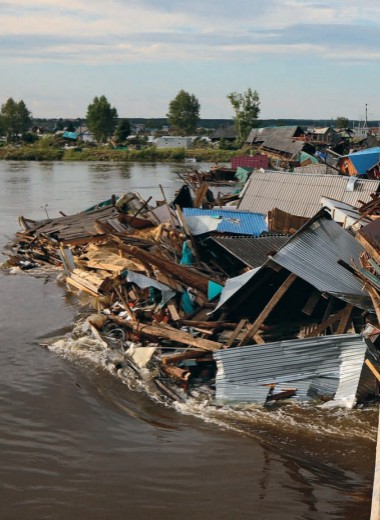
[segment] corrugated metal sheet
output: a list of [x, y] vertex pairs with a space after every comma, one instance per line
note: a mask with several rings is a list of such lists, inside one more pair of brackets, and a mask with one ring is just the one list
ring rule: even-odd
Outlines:
[[[212, 352], [217, 364], [216, 389], [216, 402], [262, 402], [265, 395], [262, 385], [275, 384], [278, 389], [282, 387], [297, 388], [298, 398], [312, 398], [318, 396], [328, 396], [336, 400], [337, 404], [351, 407], [369, 391], [375, 389], [375, 377], [363, 368], [365, 357], [371, 354], [371, 345], [360, 335], [349, 335], [348, 334], [313, 338], [292, 340], [240, 347]], [[377, 360], [373, 363], [378, 366]]]
[[332, 172], [330, 170], [327, 164], [309, 164], [305, 166], [295, 167], [294, 169], [294, 173], [300, 173], [311, 174], [324, 175]]
[[269, 161], [268, 156], [264, 155], [256, 155], [252, 156], [243, 156], [233, 157], [231, 160], [231, 168], [235, 169], [239, 167], [248, 168], [262, 168], [267, 169], [269, 165]]
[[219, 232], [259, 236], [264, 231], [268, 230], [264, 215], [259, 213], [244, 212], [238, 211], [214, 210], [208, 210], [197, 208], [183, 208], [183, 213], [185, 217], [210, 217], [214, 219], [219, 219], [219, 223], [216, 229]]
[[258, 269], [253, 269], [250, 271], [248, 271], [238, 276], [230, 278], [226, 280], [225, 285], [221, 293], [220, 298], [218, 304], [212, 312], [214, 312], [217, 310], [238, 291], [245, 285], [249, 282], [250, 279], [254, 276]]
[[250, 267], [255, 268], [264, 264], [268, 258], [268, 254], [278, 250], [288, 241], [290, 237], [286, 235], [273, 235], [275, 236], [253, 237], [214, 237], [210, 239], [222, 247], [232, 255]]
[[372, 308], [369, 297], [363, 292], [362, 285], [347, 269], [337, 262], [342, 260], [350, 266], [352, 258], [358, 263], [359, 256], [364, 250], [354, 237], [339, 226], [336, 222], [325, 217], [320, 217], [308, 226], [302, 229], [291, 238], [272, 258], [277, 263], [311, 284], [322, 292], [326, 292], [362, 308]]
[[378, 191], [380, 187], [380, 181], [360, 179], [355, 182], [355, 191], [347, 191], [348, 178], [340, 175], [319, 175], [268, 171], [264, 172], [256, 171], [251, 175], [241, 196], [241, 200], [239, 204], [239, 210], [246, 211], [252, 211], [266, 214], [275, 207], [292, 214], [300, 216], [311, 217], [321, 208], [320, 199], [324, 196], [350, 204], [357, 207], [360, 201], [367, 202], [371, 200], [370, 194]]

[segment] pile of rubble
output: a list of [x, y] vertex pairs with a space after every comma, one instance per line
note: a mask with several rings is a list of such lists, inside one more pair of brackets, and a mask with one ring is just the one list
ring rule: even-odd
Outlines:
[[6, 268], [17, 266], [27, 270], [39, 266], [56, 266], [63, 270], [68, 289], [87, 294], [96, 313], [89, 318], [88, 334], [100, 335], [111, 350], [116, 337], [120, 356], [116, 358], [115, 367], [128, 366], [138, 374], [142, 369], [151, 371], [153, 383], [170, 399], [185, 399], [197, 389], [206, 387], [215, 403], [268, 402], [282, 398], [310, 399], [349, 407], [377, 395], [380, 364], [378, 345], [380, 308], [380, 197], [375, 193], [356, 207], [329, 198], [311, 218], [289, 214], [274, 206], [267, 214], [236, 210], [218, 201], [210, 201], [207, 184], [201, 181], [195, 190], [185, 184], [170, 203], [161, 188], [163, 199], [153, 206], [136, 193], [115, 196], [78, 214], [35, 222], [20, 216], [20, 231], [7, 254]]

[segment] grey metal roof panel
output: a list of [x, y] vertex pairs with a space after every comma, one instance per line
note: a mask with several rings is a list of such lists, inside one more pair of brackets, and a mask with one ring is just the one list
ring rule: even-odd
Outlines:
[[211, 240], [221, 246], [233, 256], [251, 268], [255, 268], [264, 264], [268, 258], [268, 254], [274, 251], [278, 251], [289, 239], [289, 235], [272, 235], [274, 236], [254, 237], [213, 237]]
[[216, 389], [216, 400], [235, 402], [263, 402], [263, 393], [257, 388], [268, 383], [298, 388], [300, 398], [328, 395], [340, 404], [351, 407], [356, 403], [357, 399], [363, 397], [363, 389], [374, 388], [374, 376], [363, 369], [364, 360], [371, 346], [361, 335], [337, 335], [293, 340], [240, 347], [212, 352], [217, 364]]
[[378, 191], [380, 184], [379, 180], [356, 179], [354, 191], [346, 191], [350, 178], [339, 175], [325, 175], [279, 172], [273, 171], [256, 171], [250, 177], [241, 195], [239, 210], [266, 213], [276, 207], [289, 213], [300, 216], [311, 217], [321, 208], [320, 198], [324, 196], [356, 206], [360, 205], [359, 201], [368, 202], [372, 200], [370, 194]]
[[337, 262], [343, 261], [350, 266], [352, 259], [358, 263], [360, 255], [364, 250], [354, 237], [335, 222], [324, 217], [321, 217], [291, 237], [284, 247], [272, 256], [273, 260], [278, 264], [287, 269], [312, 285], [322, 292], [327, 292], [362, 308], [372, 308], [369, 297], [363, 293], [362, 284], [344, 267]]

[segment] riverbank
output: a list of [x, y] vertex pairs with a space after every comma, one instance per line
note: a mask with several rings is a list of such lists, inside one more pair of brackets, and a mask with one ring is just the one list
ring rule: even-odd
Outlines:
[[79, 147], [71, 148], [43, 147], [35, 145], [17, 146], [8, 146], [0, 148], [0, 160], [51, 161], [108, 161], [131, 162], [139, 161], [162, 162], [184, 161], [189, 158], [195, 158], [197, 162], [229, 162], [231, 158], [242, 154], [245, 150], [226, 150], [202, 148], [196, 149], [170, 148], [172, 149], [159, 149], [155, 147], [145, 147], [141, 149], [116, 149], [108, 146], [94, 147]]

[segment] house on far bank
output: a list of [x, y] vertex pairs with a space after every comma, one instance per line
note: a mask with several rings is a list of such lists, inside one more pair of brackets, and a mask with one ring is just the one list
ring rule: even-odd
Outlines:
[[230, 125], [226, 126], [221, 126], [217, 128], [211, 133], [209, 137], [212, 143], [213, 142], [217, 142], [223, 140], [225, 141], [232, 142], [236, 140], [237, 134], [234, 125]]
[[84, 142], [88, 142], [92, 143], [96, 141], [93, 134], [87, 127], [83, 126], [82, 127], [78, 127], [75, 131], [78, 135], [78, 139]]
[[316, 146], [334, 146], [340, 142], [341, 138], [340, 134], [330, 127], [325, 127], [323, 128], [315, 128], [309, 131], [306, 135], [306, 140]]
[[192, 137], [170, 136], [162, 136], [155, 139], [154, 143], [157, 148], [187, 148], [191, 147], [193, 139]]
[[270, 127], [256, 128], [252, 129], [247, 138], [246, 143], [258, 149], [275, 158], [282, 159], [286, 161], [293, 161], [303, 151], [314, 155], [315, 149], [311, 144], [306, 142], [306, 138], [304, 130], [299, 126], [276, 126]]

